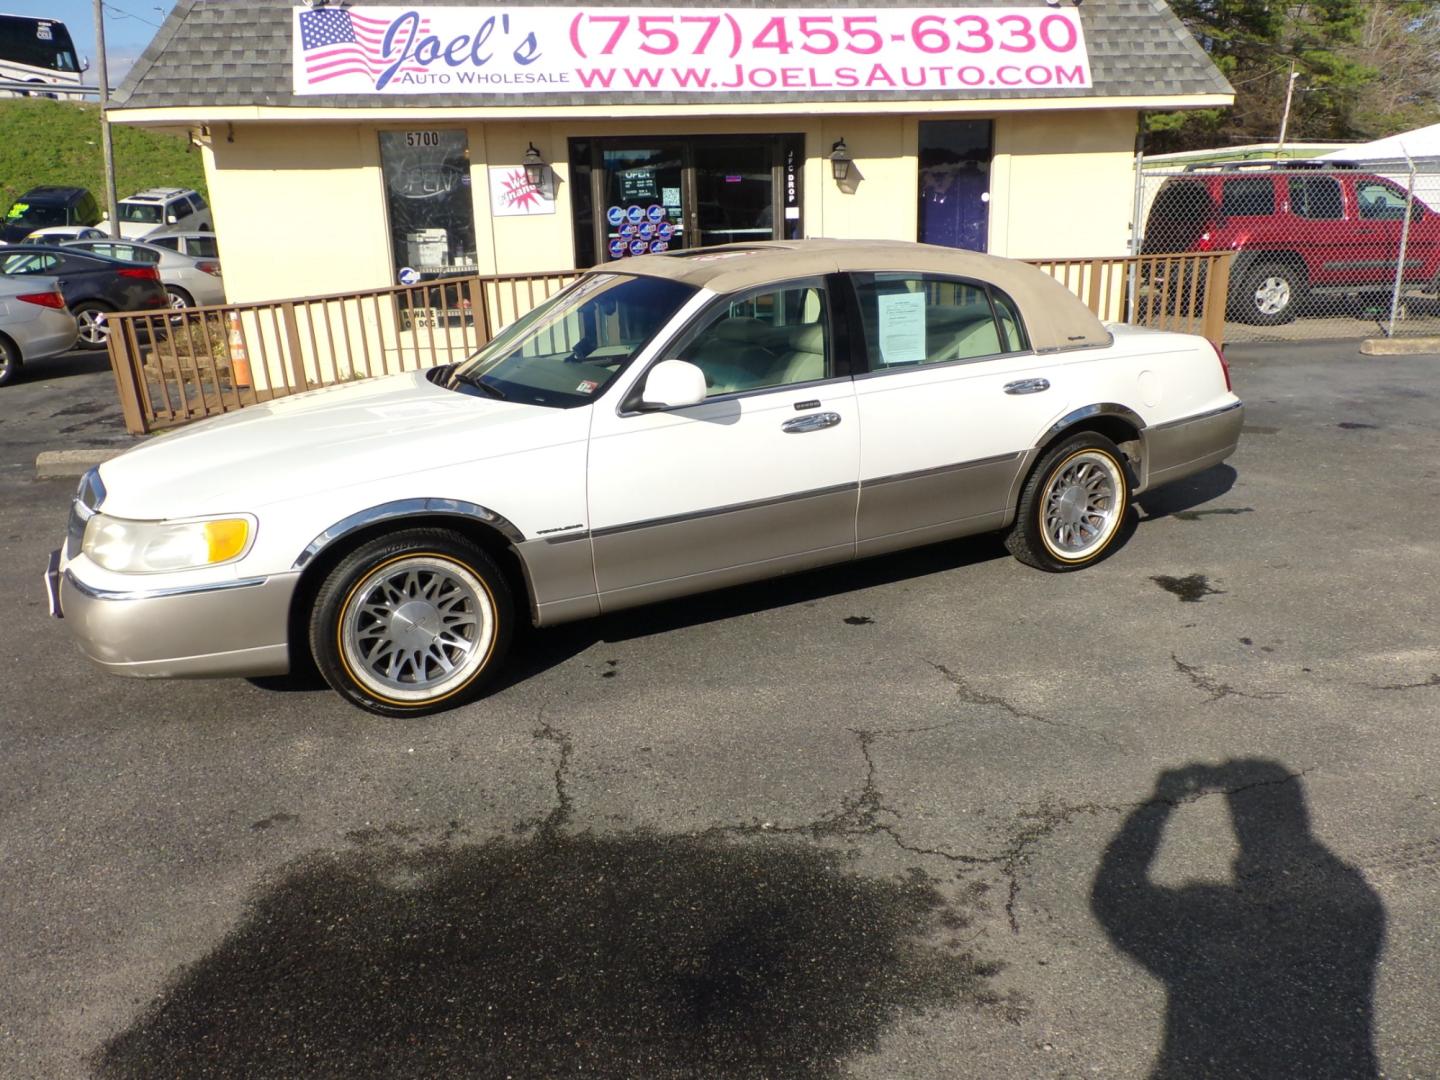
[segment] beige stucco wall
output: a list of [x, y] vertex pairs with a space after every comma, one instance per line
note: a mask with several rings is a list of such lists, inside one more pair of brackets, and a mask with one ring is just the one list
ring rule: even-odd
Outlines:
[[1017, 258], [1077, 257], [1127, 254], [1134, 193], [1133, 163], [1137, 113], [1133, 110], [1106, 110], [1082, 114], [1038, 112], [1008, 114], [996, 120], [992, 171], [990, 252]]
[[[496, 122], [418, 117], [409, 123], [242, 123], [212, 126], [205, 162], [231, 302], [263, 300], [382, 287], [394, 283], [376, 132], [382, 128], [460, 128], [468, 133], [479, 264], [482, 273], [520, 273], [572, 269], [574, 254], [567, 139], [573, 137], [799, 133], [805, 136], [803, 221], [805, 236], [916, 239], [918, 186], [918, 115], [883, 114], [561, 120], [546, 122]], [[1131, 163], [1136, 115], [1133, 108], [1066, 112], [1004, 112], [996, 115], [991, 190], [990, 251], [1016, 257], [1122, 254], [1126, 249], [1132, 196]], [[531, 141], [552, 167], [556, 181], [555, 214], [494, 218], [490, 215], [488, 166], [518, 167]], [[842, 189], [830, 176], [830, 145], [843, 136], [855, 163], [855, 179]]]
[[385, 226], [378, 143], [373, 127], [357, 125], [236, 125], [232, 132], [226, 124], [214, 127], [204, 154], [207, 183], [221, 250], [227, 297], [232, 302], [288, 298], [372, 288], [390, 283], [392, 277]]

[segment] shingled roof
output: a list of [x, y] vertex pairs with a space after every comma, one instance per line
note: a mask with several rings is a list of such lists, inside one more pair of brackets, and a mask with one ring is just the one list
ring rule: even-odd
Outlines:
[[[295, 95], [292, 90], [292, 3], [288, 0], [179, 0], [163, 26], [111, 100], [111, 110], [245, 106], [348, 108], [500, 107], [520, 104], [515, 95], [453, 92], [397, 97], [381, 94]], [[1234, 94], [1229, 84], [1163, 0], [1086, 0], [1080, 8], [1094, 85], [1049, 91], [971, 89], [948, 91], [819, 91], [802, 96], [804, 101], [960, 100], [1055, 97], [1151, 98]], [[660, 93], [619, 91], [602, 95], [570, 92], [524, 94], [526, 106], [664, 105], [669, 104], [799, 102], [799, 94], [769, 91]], [[716, 0], [624, 0], [622, 7], [716, 7]], [[726, 7], [800, 7], [802, 0], [727, 0]], [[874, 8], [878, 0], [824, 0], [824, 8]], [[962, 0], [956, 7], [1016, 7], [1018, 0]], [[425, 6], [484, 7], [469, 0], [425, 0]], [[889, 6], [935, 8], [941, 4], [895, 0]], [[547, 6], [534, 0], [510, 0], [507, 7]]]

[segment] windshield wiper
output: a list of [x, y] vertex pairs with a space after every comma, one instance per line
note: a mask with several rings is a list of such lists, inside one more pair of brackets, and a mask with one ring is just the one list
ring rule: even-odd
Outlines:
[[463, 372], [455, 372], [452, 376], [452, 380], [474, 387], [486, 394], [500, 400], [507, 400], [506, 395], [496, 387], [483, 381], [483, 377]]

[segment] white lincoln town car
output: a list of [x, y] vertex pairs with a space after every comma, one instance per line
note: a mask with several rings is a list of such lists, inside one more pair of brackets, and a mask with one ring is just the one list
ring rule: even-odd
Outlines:
[[1219, 350], [1203, 338], [1103, 324], [1061, 284], [1026, 264], [949, 249], [888, 242], [802, 241], [751, 244], [642, 257], [592, 269], [461, 364], [336, 386], [249, 408], [157, 439], [105, 463], [81, 480], [64, 545], [46, 571], [53, 613], [66, 619], [84, 652], [114, 674], [151, 677], [276, 675], [314, 663], [333, 689], [360, 707], [385, 716], [416, 716], [473, 699], [503, 662], [519, 617], [543, 627], [646, 603], [996, 529], [1019, 561], [1050, 572], [1085, 568], [1112, 550], [1133, 495], [1219, 464], [1235, 450], [1244, 413]]

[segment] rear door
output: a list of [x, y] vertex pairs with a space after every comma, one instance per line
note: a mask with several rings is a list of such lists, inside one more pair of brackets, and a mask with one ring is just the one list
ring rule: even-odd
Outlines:
[[869, 370], [856, 376], [856, 403], [862, 432], [857, 550], [861, 556], [1000, 527], [1026, 454], [1049, 425], [1064, 413], [1070, 396], [1065, 365], [1032, 352], [1016, 307], [1006, 295], [979, 282], [936, 275], [900, 272], [852, 275]]
[[1302, 175], [1288, 177], [1287, 182], [1288, 198], [1295, 231], [1293, 247], [1306, 258], [1312, 284], [1323, 285], [1346, 282], [1357, 223], [1347, 219], [1340, 181], [1333, 176]]

